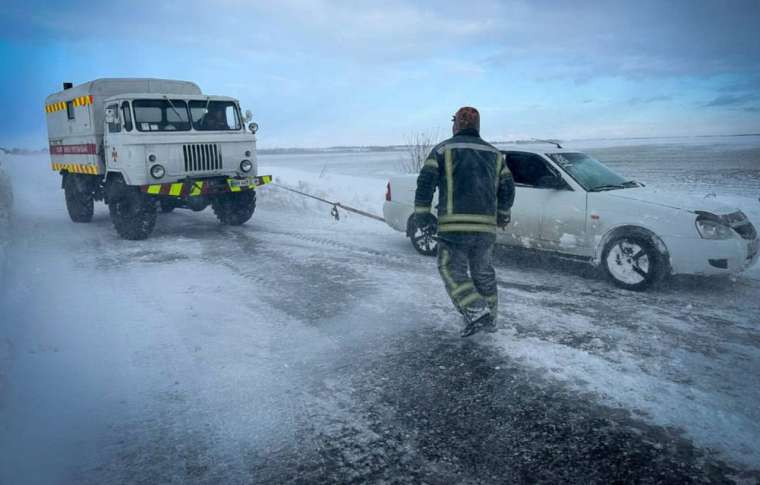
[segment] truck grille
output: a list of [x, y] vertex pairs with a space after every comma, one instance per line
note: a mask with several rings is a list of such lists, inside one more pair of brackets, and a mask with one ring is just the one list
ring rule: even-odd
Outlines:
[[185, 172], [198, 172], [222, 170], [222, 155], [220, 147], [216, 144], [185, 144], [183, 148], [184, 164]]

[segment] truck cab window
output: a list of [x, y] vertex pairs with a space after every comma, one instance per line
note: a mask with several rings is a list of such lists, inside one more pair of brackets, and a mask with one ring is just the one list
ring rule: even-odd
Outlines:
[[74, 110], [73, 101], [67, 101], [66, 104], [66, 108], [67, 116], [68, 120], [74, 120], [75, 118], [75, 114]]
[[190, 121], [186, 101], [176, 99], [168, 100], [164, 99], [160, 100], [154, 99], [141, 99], [132, 101], [134, 113], [134, 119], [135, 125], [138, 131], [146, 132], [151, 131], [190, 131]]
[[538, 182], [542, 177], [554, 175], [542, 158], [536, 155], [527, 153], [507, 153], [506, 160], [508, 166], [513, 175], [514, 181], [517, 184], [540, 188], [542, 185]]
[[131, 112], [129, 102], [124, 101], [121, 107], [124, 130], [131, 133], [133, 126]]
[[[121, 130], [121, 125], [118, 121], [114, 123], [108, 123], [108, 132], [111, 133], [119, 133]], [[118, 113], [118, 104], [114, 104], [112, 105], [107, 106], [107, 109], [111, 109], [114, 113]]]
[[236, 131], [241, 129], [241, 124], [236, 104], [229, 101], [196, 101], [190, 101], [190, 107], [193, 125], [194, 129], [200, 131]]

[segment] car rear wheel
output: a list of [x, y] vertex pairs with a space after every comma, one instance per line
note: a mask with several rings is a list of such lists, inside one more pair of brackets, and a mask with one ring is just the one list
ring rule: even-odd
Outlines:
[[435, 229], [427, 233], [418, 227], [413, 214], [408, 221], [408, 234], [414, 249], [424, 256], [435, 256], [437, 253], [438, 242], [435, 236]]
[[606, 245], [602, 258], [602, 265], [606, 274], [613, 282], [617, 286], [628, 290], [641, 291], [646, 289], [661, 278], [665, 272], [665, 266], [664, 255], [655, 246], [649, 238], [639, 235], [623, 235], [612, 240]]

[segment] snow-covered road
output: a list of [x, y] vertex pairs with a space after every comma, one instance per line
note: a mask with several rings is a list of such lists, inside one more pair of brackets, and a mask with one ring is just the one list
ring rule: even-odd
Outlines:
[[[720, 482], [760, 478], [760, 309], [758, 268], [736, 280], [678, 279], [659, 291], [639, 294], [615, 289], [587, 268], [500, 250], [498, 268], [503, 329], [494, 336], [459, 339], [458, 326], [432, 260], [418, 256], [405, 239], [382, 224], [345, 213], [339, 222], [329, 219], [328, 210], [266, 187], [252, 222], [237, 228], [218, 226], [211, 212], [161, 214], [152, 238], [138, 242], [118, 240], [103, 205], [97, 205], [93, 224], [72, 224], [67, 217], [58, 181], [42, 156], [12, 157], [6, 165], [16, 192], [14, 225], [0, 300], [0, 483], [237, 483], [410, 481], [476, 483], [525, 481], [607, 483], [611, 481]], [[319, 176], [337, 193], [356, 182], [352, 173]], [[290, 184], [315, 185], [306, 172], [270, 167]], [[344, 201], [370, 210], [367, 196]], [[382, 198], [381, 177], [366, 182]]]

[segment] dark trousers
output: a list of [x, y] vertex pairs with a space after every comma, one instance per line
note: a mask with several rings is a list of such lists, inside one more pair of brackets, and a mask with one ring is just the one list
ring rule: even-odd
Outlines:
[[492, 261], [495, 238], [492, 234], [475, 234], [467, 234], [447, 235], [446, 239], [440, 239], [438, 249], [438, 268], [448, 293], [453, 303], [468, 323], [476, 320], [489, 311], [496, 320], [498, 308], [498, 300], [496, 279]]

